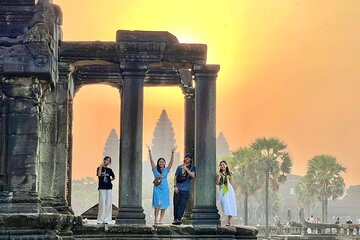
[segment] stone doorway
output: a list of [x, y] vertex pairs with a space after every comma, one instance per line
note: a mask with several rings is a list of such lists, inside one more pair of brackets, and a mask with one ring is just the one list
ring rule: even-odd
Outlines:
[[[96, 84], [83, 85], [75, 94], [73, 101], [73, 130], [73, 154], [72, 152], [73, 159], [71, 168], [72, 172], [72, 179], [71, 192], [67, 193], [71, 196], [71, 207], [75, 215], [79, 216], [93, 206], [98, 203], [98, 185], [95, 171], [105, 155], [109, 155], [112, 159], [111, 167], [115, 173], [116, 179], [113, 183], [113, 203], [118, 207], [118, 197], [119, 159], [119, 142], [120, 112], [120, 95], [118, 89], [101, 83]], [[110, 139], [111, 143], [111, 150], [106, 147], [108, 139], [110, 134], [115, 135], [115, 139]], [[87, 213], [88, 219], [90, 215]]]

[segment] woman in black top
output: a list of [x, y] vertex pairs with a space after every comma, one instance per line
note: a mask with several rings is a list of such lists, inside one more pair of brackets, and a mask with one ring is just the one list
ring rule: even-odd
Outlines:
[[115, 176], [111, 168], [107, 166], [111, 164], [111, 158], [108, 156], [106, 156], [103, 161], [97, 169], [98, 182], [99, 198], [99, 204], [97, 222], [99, 224], [107, 224], [112, 218], [112, 182], [115, 178]]

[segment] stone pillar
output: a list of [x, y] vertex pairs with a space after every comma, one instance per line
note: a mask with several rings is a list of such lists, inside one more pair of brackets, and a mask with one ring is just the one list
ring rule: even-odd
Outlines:
[[220, 66], [218, 65], [195, 65], [194, 69], [196, 85], [195, 92], [195, 145], [196, 177], [194, 187], [195, 185], [195, 205], [191, 215], [191, 219], [194, 225], [220, 225], [220, 217], [216, 204], [216, 186], [215, 182], [216, 178], [216, 96], [216, 79]]
[[0, 194], [2, 193], [1, 192], [5, 191], [7, 183], [7, 166], [6, 162], [7, 158], [7, 114], [8, 110], [7, 105], [7, 100], [5, 94], [4, 95], [0, 88], [0, 141], [2, 145], [0, 149]]
[[55, 163], [55, 170], [56, 174], [54, 175], [51, 193], [54, 198], [54, 206], [57, 211], [63, 213], [68, 213], [69, 211], [68, 203], [66, 199], [67, 180], [68, 160], [68, 136], [69, 118], [68, 114], [69, 94], [69, 71], [70, 73], [69, 65], [64, 63], [59, 63], [59, 79], [55, 89], [56, 93], [57, 116], [57, 120], [56, 125], [57, 133], [55, 137], [55, 154], [56, 158]]
[[52, 213], [56, 213], [56, 210], [53, 208], [54, 204], [54, 199], [51, 193], [55, 176], [60, 173], [56, 173], [56, 158], [55, 149], [56, 147], [55, 138], [57, 134], [57, 116], [56, 95], [56, 91], [52, 88], [47, 88], [44, 94], [43, 100], [41, 103], [41, 111], [40, 118], [41, 116], [40, 126], [39, 151], [39, 194], [41, 202], [42, 210], [44, 212]]
[[[185, 111], [184, 118], [185, 119], [184, 126], [184, 155], [188, 152], [192, 153], [194, 157], [196, 152], [194, 151], [195, 143], [195, 107], [194, 92], [194, 88], [184, 88], [184, 113]], [[194, 184], [192, 184], [190, 195], [184, 215], [183, 222], [187, 224], [190, 223], [191, 215], [194, 204]], [[193, 164], [196, 164], [194, 160]]]
[[119, 184], [119, 210], [116, 222], [118, 224], [145, 224], [145, 215], [142, 206], [142, 145], [143, 123], [143, 90], [145, 73], [143, 70], [127, 69], [122, 72], [123, 80], [123, 86], [121, 94], [121, 106], [120, 147], [120, 169]]
[[185, 119], [184, 126], [184, 154], [188, 152], [194, 154], [195, 138], [195, 107], [194, 90], [193, 88], [189, 88], [185, 90], [184, 99], [185, 100], [184, 107], [184, 113], [185, 111], [184, 118]]
[[72, 190], [72, 157], [73, 137], [72, 133], [73, 123], [73, 98], [70, 98], [68, 104], [68, 116], [69, 122], [67, 135], [68, 139], [68, 149], [67, 168], [67, 180], [66, 184], [67, 184], [66, 198], [67, 202], [71, 209], [72, 202], [71, 198]]
[[68, 124], [67, 133], [67, 140], [68, 144], [67, 153], [67, 167], [66, 172], [67, 176], [66, 187], [66, 198], [69, 208], [70, 212], [74, 213], [71, 207], [72, 201], [71, 203], [72, 185], [72, 159], [73, 153], [72, 155], [73, 139], [72, 131], [73, 127], [73, 100], [75, 92], [73, 75], [72, 74], [69, 74], [68, 83], [69, 93], [67, 105], [68, 112], [67, 113]]
[[6, 141], [2, 147], [6, 150], [1, 152], [2, 156], [2, 164], [6, 166], [6, 180], [5, 190], [0, 193], [0, 213], [39, 213], [38, 178], [37, 174], [38, 162], [40, 122], [39, 114], [40, 99], [42, 92], [42, 86], [37, 78], [2, 78], [1, 83], [6, 105], [7, 112], [3, 113], [2, 120], [5, 124], [5, 128], [6, 134], [1, 137]]

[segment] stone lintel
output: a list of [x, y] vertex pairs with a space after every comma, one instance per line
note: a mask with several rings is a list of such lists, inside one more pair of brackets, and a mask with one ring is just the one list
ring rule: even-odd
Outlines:
[[206, 63], [207, 53], [207, 45], [205, 44], [189, 44], [181, 43], [179, 44], [167, 44], [164, 49], [162, 61], [167, 62], [189, 63], [198, 64], [204, 64]]
[[[89, 84], [105, 83], [115, 87], [120, 87], [124, 84], [122, 79], [124, 75], [133, 75], [137, 73], [141, 76], [145, 75], [144, 82], [145, 86], [180, 86], [182, 83], [177, 69], [173, 67], [160, 67], [156, 68], [152, 67], [151, 69], [146, 70], [146, 68], [141, 69], [141, 66], [125, 66], [126, 68], [120, 68], [120, 66], [115, 64], [111, 64], [107, 65], [87, 65], [76, 68], [78, 69], [74, 72], [73, 77], [75, 79], [75, 83], [76, 89], [84, 85]], [[146, 75], [144, 72], [146, 71]]]
[[119, 63], [122, 65], [143, 65], [147, 66], [148, 64], [164, 62], [184, 64], [182, 63], [193, 63], [204, 64], [206, 61], [207, 46], [204, 44], [185, 44], [175, 43], [169, 44], [154, 42], [84, 42], [79, 41], [79, 42], [61, 42], [60, 60], [64, 62], [74, 62], [84, 60], [101, 60], [115, 63]]
[[101, 60], [113, 62], [117, 62], [116, 47], [116, 42], [84, 41], [64, 41], [60, 43], [60, 60], [63, 62], [75, 62], [83, 60]]
[[73, 76], [75, 80], [75, 85], [76, 87], [80, 87], [87, 84], [105, 83], [118, 88], [122, 85], [122, 83], [119, 65], [113, 64], [109, 65], [91, 65], [79, 67], [77, 69], [74, 73]]
[[116, 41], [119, 42], [147, 42], [168, 43], [179, 43], [178, 39], [172, 34], [166, 31], [144, 31], [136, 30], [132, 31], [128, 30], [118, 30], [116, 33]]
[[149, 69], [146, 74], [146, 76], [144, 82], [145, 86], [156, 86], [160, 85], [173, 86], [177, 86], [181, 84], [179, 73], [175, 70], [177, 69]]

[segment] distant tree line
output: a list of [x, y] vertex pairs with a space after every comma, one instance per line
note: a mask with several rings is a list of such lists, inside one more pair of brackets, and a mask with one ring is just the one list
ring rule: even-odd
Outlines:
[[[242, 196], [244, 213], [243, 218], [244, 224], [248, 224], [249, 214], [248, 200], [250, 197], [258, 202], [259, 211], [265, 213], [265, 226], [269, 222], [268, 216], [269, 212], [273, 215], [280, 209], [282, 200], [278, 193], [279, 185], [287, 180], [287, 175], [290, 174], [292, 166], [292, 160], [284, 142], [276, 138], [267, 138], [263, 137], [257, 139], [248, 146], [240, 148], [234, 151], [228, 156], [223, 158], [229, 163], [234, 174], [234, 179]], [[336, 158], [326, 155], [318, 155], [308, 161], [308, 169], [306, 174], [296, 187], [296, 194], [299, 205], [310, 211], [318, 200], [322, 203], [323, 222], [327, 222], [327, 203], [329, 199], [336, 199], [343, 195], [345, 190], [344, 178], [340, 175], [347, 170], [337, 162]]]

